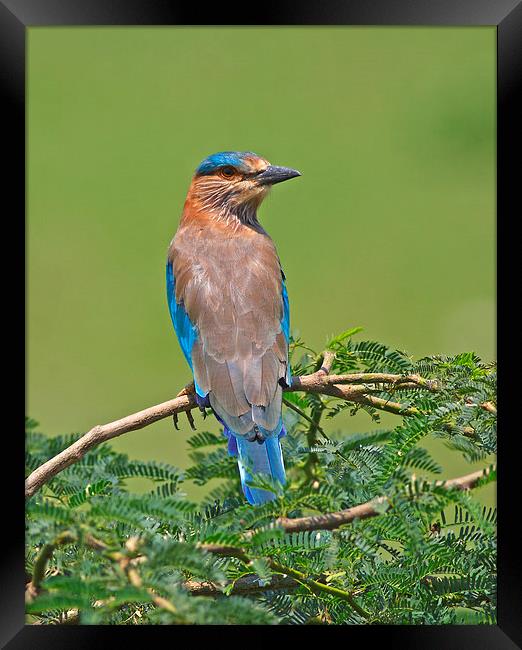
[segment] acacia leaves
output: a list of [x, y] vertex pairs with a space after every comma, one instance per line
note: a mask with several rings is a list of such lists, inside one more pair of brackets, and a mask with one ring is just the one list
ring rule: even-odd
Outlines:
[[[403, 353], [373, 341], [353, 342], [356, 327], [330, 339], [327, 349], [335, 354], [330, 373], [396, 373], [404, 382], [368, 384], [373, 402], [348, 402], [325, 395], [288, 393], [284, 415], [287, 435], [282, 442], [288, 481], [275, 500], [257, 508], [246, 504], [242, 495], [235, 460], [227, 454], [225, 436], [198, 430], [188, 440], [192, 465], [184, 471], [161, 462], [132, 460], [103, 443], [50, 480], [27, 504], [27, 544], [26, 557], [28, 622], [47, 624], [250, 624], [442, 624], [495, 622], [496, 556], [496, 510], [482, 506], [472, 491], [443, 483], [449, 476], [422, 444], [434, 436], [470, 462], [481, 461], [487, 469], [476, 486], [496, 480], [496, 470], [486, 464], [496, 449], [496, 372], [494, 364], [483, 364], [474, 353], [426, 358], [416, 362]], [[79, 434], [49, 438], [37, 432], [37, 423], [27, 420], [26, 468], [29, 473], [77, 439]], [[284, 521], [336, 512], [370, 502], [374, 504], [372, 513], [329, 531], [313, 526], [295, 533], [285, 531]], [[339, 413], [363, 408], [370, 416], [368, 430], [353, 434], [324, 432]], [[294, 376], [319, 371], [323, 357], [297, 339], [291, 345]], [[373, 423], [391, 402], [402, 407], [394, 427], [375, 429]], [[187, 480], [210, 488], [200, 503], [191, 502], [182, 491]], [[129, 490], [129, 480], [138, 477], [150, 483], [139, 495]], [[421, 377], [417, 383], [406, 378]]]

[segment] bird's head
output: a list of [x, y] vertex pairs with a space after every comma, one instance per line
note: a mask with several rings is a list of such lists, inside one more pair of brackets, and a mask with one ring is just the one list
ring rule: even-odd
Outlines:
[[251, 152], [220, 152], [209, 156], [201, 162], [195, 172], [189, 194], [197, 203], [201, 209], [225, 215], [232, 214], [243, 220], [249, 220], [248, 215], [255, 217], [256, 209], [268, 192], [272, 185], [302, 175], [297, 170], [285, 167], [273, 166], [265, 159]]

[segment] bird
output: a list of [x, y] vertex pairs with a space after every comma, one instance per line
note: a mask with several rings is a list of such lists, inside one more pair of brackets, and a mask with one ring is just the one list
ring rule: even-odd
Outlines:
[[[252, 505], [261, 505], [276, 498], [277, 483], [284, 486], [286, 479], [280, 439], [286, 435], [282, 419], [282, 390], [292, 382], [289, 356], [290, 316], [286, 279], [273, 241], [258, 221], [258, 208], [273, 185], [300, 176], [300, 172], [292, 168], [272, 165], [268, 160], [252, 152], [225, 151], [210, 155], [201, 162], [193, 174], [177, 230], [168, 248], [166, 271], [168, 307], [180, 346], [193, 374], [197, 404], [203, 412], [208, 407], [223, 426], [229, 455], [237, 457], [240, 481], [245, 498]], [[250, 486], [258, 474], [272, 478], [273, 490]]]

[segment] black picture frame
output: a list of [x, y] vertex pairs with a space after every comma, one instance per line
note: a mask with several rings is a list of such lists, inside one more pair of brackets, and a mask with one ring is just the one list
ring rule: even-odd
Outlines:
[[[332, 2], [258, 2], [249, 5], [207, 4], [205, 11], [166, 0], [0, 0], [0, 86], [3, 91], [3, 159], [7, 163], [3, 176], [4, 227], [12, 227], [12, 235], [4, 235], [4, 256], [7, 248], [17, 256], [4, 273], [4, 305], [24, 319], [24, 272], [22, 264], [25, 240], [25, 41], [28, 26], [116, 25], [197, 25], [203, 16], [206, 25], [324, 25], [497, 26], [497, 244], [502, 241], [503, 253], [498, 265], [497, 292], [500, 305], [503, 293], [513, 309], [518, 295], [515, 238], [506, 236], [522, 213], [518, 188], [521, 178], [519, 117], [522, 113], [520, 90], [522, 75], [522, 0], [348, 0]], [[307, 641], [322, 643], [331, 635], [343, 634], [345, 643], [377, 642], [376, 633], [388, 647], [499, 649], [522, 648], [521, 562], [516, 531], [519, 484], [517, 473], [518, 432], [505, 426], [514, 420], [515, 398], [510, 399], [510, 376], [515, 377], [512, 346], [499, 333], [497, 348], [501, 371], [498, 506], [499, 521], [498, 626], [395, 626], [307, 627]], [[4, 514], [0, 546], [1, 580], [0, 643], [9, 649], [106, 647], [111, 643], [157, 641], [166, 634], [168, 643], [179, 643], [179, 629], [172, 631], [171, 626], [66, 626], [24, 626], [24, 564], [23, 535], [24, 501], [21, 483], [23, 442], [19, 411], [11, 407], [13, 427], [4, 422], [3, 451], [4, 486], [18, 486], [3, 497], [3, 508], [11, 507], [13, 512]], [[25, 356], [24, 325], [15, 325], [7, 347], [14, 352], [17, 367]], [[303, 628], [265, 627], [261, 634], [282, 641], [282, 635], [303, 633]], [[190, 635], [211, 634], [216, 642], [215, 630], [191, 628]], [[517, 319], [498, 317], [498, 332]], [[9, 386], [19, 395], [24, 391], [14, 380]], [[226, 631], [222, 643], [232, 640]]]

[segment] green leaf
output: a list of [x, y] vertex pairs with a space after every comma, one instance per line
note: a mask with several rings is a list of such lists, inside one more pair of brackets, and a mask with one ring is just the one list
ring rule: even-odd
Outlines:
[[356, 326], [345, 331], [329, 340], [326, 345], [326, 348], [329, 349], [341, 343], [347, 339], [360, 332], [363, 331], [363, 327], [358, 327]]

